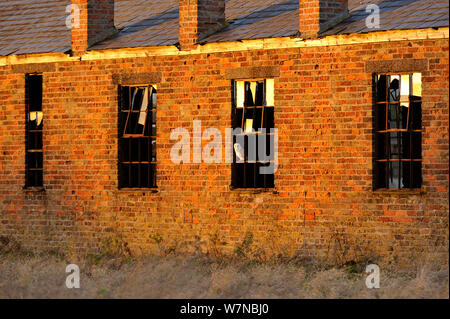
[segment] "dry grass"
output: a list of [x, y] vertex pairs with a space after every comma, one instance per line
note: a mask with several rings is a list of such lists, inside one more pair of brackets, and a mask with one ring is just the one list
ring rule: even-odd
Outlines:
[[67, 289], [65, 285], [66, 274], [64, 269], [72, 261], [63, 256], [16, 253], [1, 253], [0, 258], [0, 298], [449, 298], [449, 271], [431, 271], [425, 265], [416, 273], [405, 273], [381, 269], [381, 287], [377, 289], [367, 289], [365, 285], [366, 274], [362, 272], [352, 272], [356, 269], [346, 267], [326, 269], [312, 265], [307, 265], [291, 262], [253, 263], [236, 260], [213, 260], [202, 257], [167, 256], [163, 257], [151, 256], [137, 260], [118, 258], [90, 258], [78, 261], [81, 271], [81, 289]]

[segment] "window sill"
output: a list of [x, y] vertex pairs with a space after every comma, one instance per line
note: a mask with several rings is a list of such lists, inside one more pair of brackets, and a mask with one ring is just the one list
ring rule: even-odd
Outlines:
[[421, 195], [421, 196], [426, 194], [426, 190], [423, 188], [419, 188], [421, 189], [377, 189], [372, 191], [373, 194], [388, 195]]
[[159, 189], [157, 188], [122, 188], [117, 190], [121, 193], [137, 193], [141, 192], [145, 194], [146, 193], [159, 193]]
[[29, 187], [24, 186], [23, 189], [23, 191], [32, 193], [36, 193], [43, 192], [43, 194], [46, 190], [43, 186], [35, 187], [37, 186]]
[[243, 193], [250, 194], [269, 193], [278, 194], [278, 191], [274, 188], [241, 188], [230, 186], [229, 185], [229, 190], [233, 192]]

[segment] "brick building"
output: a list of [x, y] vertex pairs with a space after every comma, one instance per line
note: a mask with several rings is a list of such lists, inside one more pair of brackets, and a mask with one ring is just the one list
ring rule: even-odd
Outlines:
[[[23, 246], [44, 249], [73, 249], [92, 252], [100, 250], [106, 239], [116, 236], [135, 254], [151, 252], [159, 245], [190, 251], [197, 249], [207, 252], [215, 247], [229, 254], [246, 239], [252, 238], [252, 249], [266, 255], [282, 253], [337, 263], [369, 257], [406, 263], [436, 253], [448, 265], [449, 169], [449, 10], [447, 1], [262, 0], [258, 1], [167, 0], [149, 1], [125, 0], [60, 0], [54, 1], [20, 0], [0, 3], [0, 237], [19, 241]], [[278, 150], [265, 160], [249, 158], [248, 139], [262, 128], [277, 128], [277, 134], [261, 134], [264, 148], [277, 140]], [[226, 142], [226, 129], [243, 128], [244, 143]], [[177, 143], [189, 146], [180, 163], [174, 162], [171, 153]], [[273, 174], [262, 174], [260, 169], [276, 161], [277, 167]], [[180, 127], [191, 134], [182, 141], [172, 133]], [[220, 135], [212, 144], [209, 128]], [[231, 154], [232, 163], [221, 160]]]

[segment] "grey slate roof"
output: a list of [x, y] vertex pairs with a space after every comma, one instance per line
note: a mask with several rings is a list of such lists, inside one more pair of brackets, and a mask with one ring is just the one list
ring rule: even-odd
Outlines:
[[[0, 56], [30, 53], [63, 52], [70, 50], [70, 31], [65, 24], [67, 14], [65, 10], [71, 0], [0, 0]], [[447, 0], [398, 0], [394, 1], [378, 0], [349, 0], [350, 15], [346, 20], [329, 30], [324, 31], [323, 35], [346, 34], [401, 29], [416, 29], [449, 26], [449, 5]], [[120, 32], [111, 38], [95, 45], [90, 49], [107, 49], [178, 44], [178, 0], [116, 0], [115, 11], [115, 23]], [[229, 26], [201, 41], [206, 43], [290, 36], [296, 35], [298, 28], [298, 0], [226, 0], [226, 18]], [[366, 5], [376, 3], [380, 9], [380, 29], [368, 29], [364, 21], [369, 14], [365, 11]]]
[[205, 39], [204, 42], [217, 42], [254, 39], [261, 38], [268, 38], [288, 36], [294, 35], [298, 31], [299, 21], [298, 14], [299, 0], [259, 0], [251, 1], [229, 0], [226, 4], [226, 18], [230, 25], [219, 32]]
[[118, 35], [95, 46], [94, 49], [103, 49], [131, 47], [167, 45], [172, 45], [178, 43], [178, 16], [178, 0], [116, 0], [115, 5], [115, 22], [116, 26], [120, 31]]
[[[383, 1], [379, 0], [362, 1], [352, 9], [350, 17], [342, 23], [323, 33], [323, 35], [345, 34], [392, 30], [409, 29], [420, 29], [425, 28], [449, 26], [449, 4], [448, 0], [421, 1], [417, 0]], [[377, 4], [380, 9], [380, 25], [378, 29], [369, 29], [366, 25], [365, 21], [370, 13], [366, 12], [367, 3]]]
[[13, 0], [9, 1], [5, 0], [0, 0], [0, 56], [19, 54], [49, 52], [64, 52], [70, 49], [71, 40], [70, 33], [65, 24], [66, 15], [65, 10], [67, 4], [70, 4], [70, 0]]

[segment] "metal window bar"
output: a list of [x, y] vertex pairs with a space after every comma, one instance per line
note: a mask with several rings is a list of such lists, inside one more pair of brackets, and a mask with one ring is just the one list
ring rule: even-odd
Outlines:
[[[409, 93], [408, 108], [406, 116], [406, 125], [404, 129], [401, 128], [401, 101], [389, 101], [391, 97], [389, 87], [391, 83], [392, 75], [397, 75], [401, 79], [401, 74], [375, 74], [377, 86], [375, 91], [376, 97], [375, 107], [377, 107], [376, 116], [379, 116], [378, 107], [384, 107], [385, 113], [385, 125], [384, 129], [377, 128], [375, 134], [384, 134], [384, 158], [380, 158], [379, 154], [376, 154], [375, 164], [378, 165], [385, 162], [385, 175], [383, 184], [387, 188], [391, 188], [389, 181], [392, 177], [392, 163], [398, 162], [398, 188], [413, 188], [416, 179], [421, 180], [421, 176], [415, 176], [413, 165], [414, 162], [422, 162], [422, 159], [414, 158], [415, 147], [420, 147], [413, 143], [412, 132], [422, 132], [422, 129], [413, 129], [411, 123], [412, 116], [420, 118], [421, 114], [414, 114], [412, 101], [413, 83], [412, 78], [414, 73], [409, 73]], [[384, 75], [385, 95], [384, 100], [378, 100], [378, 76]], [[392, 129], [388, 127], [389, 121], [389, 106], [395, 105], [396, 115], [396, 128]], [[391, 134], [396, 132], [398, 158], [393, 158], [392, 151]], [[409, 141], [409, 147], [407, 155], [404, 152], [405, 145], [402, 141], [408, 139]], [[404, 168], [404, 163], [410, 163], [408, 173]], [[401, 95], [401, 82], [399, 82], [399, 98]], [[417, 100], [413, 102], [421, 104], [421, 98]], [[380, 183], [379, 180], [376, 185], [379, 189]], [[377, 137], [375, 144], [380, 143]], [[374, 123], [380, 123], [377, 118]], [[405, 177], [408, 184], [409, 185], [405, 185]], [[375, 145], [378, 150], [380, 146]], [[409, 176], [405, 176], [405, 173], [409, 174]]]
[[[42, 105], [43, 83], [43, 78], [41, 74], [27, 74], [25, 77], [25, 107], [26, 105], [25, 120], [26, 125], [25, 128], [25, 146], [26, 150], [25, 163], [25, 187], [39, 187], [43, 186], [43, 122]], [[35, 112], [35, 119], [36, 123], [32, 129], [31, 112]], [[41, 123], [38, 125], [39, 113], [41, 113]], [[33, 159], [33, 168], [31, 163]], [[32, 145], [35, 148], [31, 148]]]
[[[255, 120], [259, 117], [257, 110], [261, 108], [261, 121], [259, 128], [267, 130], [269, 125], [267, 117], [266, 107], [270, 107], [273, 108], [273, 106], [266, 106], [266, 79], [262, 80], [252, 80], [244, 82], [244, 102], [241, 115], [240, 116], [237, 110], [237, 101], [236, 103], [237, 88], [236, 81], [232, 81], [232, 101], [233, 105], [232, 114], [232, 124], [240, 123], [240, 127], [244, 136], [244, 163], [238, 164], [236, 162], [236, 155], [233, 151], [232, 180], [232, 184], [234, 187], [253, 188], [262, 188], [273, 187], [272, 185], [268, 186], [268, 178], [267, 174], [263, 174], [262, 180], [259, 171], [260, 166], [263, 164], [267, 164], [267, 161], [263, 161], [256, 158], [255, 161], [249, 161], [248, 156], [248, 152], [249, 136], [251, 135], [257, 138], [262, 132], [245, 133], [246, 121], [251, 116], [247, 114], [251, 109], [252, 113], [251, 117], [253, 128], [255, 125]], [[255, 103], [248, 101], [248, 96], [247, 91], [250, 90], [250, 82], [255, 82], [257, 83], [254, 97]], [[240, 183], [236, 176], [238, 173], [237, 169], [238, 165], [242, 165], [243, 174], [243, 179]], [[259, 91], [258, 82], [261, 86], [262, 94], [262, 99], [258, 99], [257, 93]], [[267, 145], [267, 138], [264, 144], [264, 152], [266, 152]], [[251, 181], [248, 179], [251, 177], [248, 173], [253, 171], [253, 177]], [[255, 150], [257, 155], [259, 146], [256, 142]], [[273, 134], [265, 132], [264, 137], [268, 137]], [[236, 136], [233, 139], [233, 146], [236, 142]], [[259, 106], [257, 100], [261, 102]]]
[[[246, 158], [248, 158], [248, 153], [246, 145], [247, 144], [248, 146], [248, 139], [245, 135], [244, 128], [245, 119], [247, 102], [247, 90], [248, 82], [244, 82], [244, 102], [243, 106], [242, 115], [241, 129], [244, 135], [244, 146], [243, 144], [244, 151], [244, 164], [243, 162], [244, 177], [243, 184], [244, 188], [247, 187], [247, 169]], [[246, 144], [246, 139], [247, 139], [247, 143]]]
[[[152, 188], [156, 188], [156, 180], [155, 176], [156, 170], [156, 159], [152, 159], [154, 152], [156, 155], [156, 143], [151, 142], [157, 138], [153, 133], [152, 125], [154, 124], [153, 117], [156, 113], [156, 106], [153, 102], [153, 92], [156, 97], [156, 89], [151, 86], [136, 85], [134, 86], [119, 86], [119, 122], [123, 118], [120, 114], [126, 113], [126, 118], [125, 123], [122, 129], [119, 133], [119, 188], [135, 189]], [[135, 113], [140, 113], [145, 112], [145, 121], [143, 127], [142, 134], [127, 134], [127, 127], [130, 123], [130, 114]], [[148, 88], [148, 103], [146, 111], [134, 110], [132, 95], [135, 90]], [[128, 90], [128, 106], [122, 105], [123, 101], [122, 97], [123, 93], [122, 90]], [[124, 160], [122, 143], [126, 143], [128, 150], [128, 160]], [[148, 149], [144, 152], [143, 145], [147, 145]], [[126, 170], [128, 176], [123, 176]], [[146, 176], [144, 176], [145, 169], [147, 169]], [[121, 122], [118, 127], [121, 128]]]

